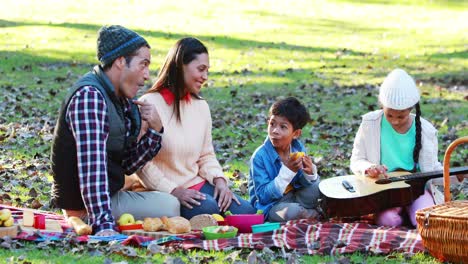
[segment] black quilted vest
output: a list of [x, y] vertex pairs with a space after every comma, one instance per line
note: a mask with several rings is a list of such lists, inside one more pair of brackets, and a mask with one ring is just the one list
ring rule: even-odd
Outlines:
[[78, 210], [85, 208], [83, 202], [79, 186], [76, 142], [66, 122], [66, 110], [72, 97], [78, 89], [84, 86], [92, 86], [98, 89], [105, 98], [109, 123], [109, 134], [106, 145], [107, 161], [108, 185], [111, 196], [123, 187], [124, 183], [124, 171], [122, 164], [127, 147], [136, 142], [141, 124], [141, 120], [138, 108], [135, 104], [131, 103], [132, 107], [130, 118], [132, 121], [130, 136], [126, 136], [127, 130], [125, 125], [124, 106], [120, 98], [115, 95], [114, 88], [110, 81], [98, 65], [93, 70], [85, 75], [70, 89], [61, 106], [57, 123], [55, 128], [51, 155], [53, 176], [54, 180], [52, 188], [52, 204], [59, 208], [65, 209]]

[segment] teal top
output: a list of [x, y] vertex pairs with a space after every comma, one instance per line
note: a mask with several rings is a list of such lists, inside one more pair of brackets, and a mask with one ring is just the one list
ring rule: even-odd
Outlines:
[[413, 120], [411, 127], [406, 133], [402, 134], [396, 131], [395, 130], [384, 116], [383, 116], [381, 124], [380, 147], [381, 163], [387, 167], [389, 172], [399, 169], [410, 171], [414, 168], [413, 152], [415, 145], [415, 140], [416, 130], [415, 123]]

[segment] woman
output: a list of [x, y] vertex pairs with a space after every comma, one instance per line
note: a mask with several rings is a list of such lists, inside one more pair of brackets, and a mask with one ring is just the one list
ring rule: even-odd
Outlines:
[[255, 213], [255, 209], [246, 201], [234, 195], [228, 187], [228, 182], [215, 155], [211, 135], [212, 122], [208, 103], [199, 95], [202, 85], [208, 80], [209, 61], [208, 50], [197, 38], [183, 38], [178, 41], [169, 52], [157, 78], [156, 84], [140, 99], [155, 106], [159, 113], [164, 127], [161, 149], [157, 156], [137, 173], [143, 184], [147, 189], [162, 191], [169, 193], [177, 197], [181, 204], [181, 215], [188, 219], [196, 215], [206, 213], [211, 214], [224, 212], [228, 210], [235, 214], [246, 213]]

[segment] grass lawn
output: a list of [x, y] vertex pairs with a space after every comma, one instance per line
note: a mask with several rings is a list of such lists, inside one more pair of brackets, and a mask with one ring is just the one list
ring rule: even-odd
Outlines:
[[[63, 1], [3, 0], [0, 11], [0, 87], [3, 92], [0, 109], [0, 202], [49, 210], [50, 170], [49, 152], [53, 129], [61, 101], [67, 89], [96, 63], [96, 32], [104, 24], [120, 24], [139, 31], [152, 45], [152, 63], [150, 68], [153, 80], [170, 47], [182, 36], [195, 36], [206, 44], [210, 53], [210, 79], [202, 92], [212, 111], [214, 146], [227, 175], [232, 176], [235, 191], [244, 195], [250, 155], [266, 138], [266, 120], [268, 108], [279, 97], [296, 96], [306, 104], [314, 121], [304, 129], [302, 138], [318, 166], [320, 175], [326, 177], [349, 174], [349, 160], [353, 139], [363, 113], [378, 108], [376, 98], [378, 86], [388, 72], [397, 67], [403, 68], [415, 77], [422, 92], [422, 114], [439, 129], [439, 155], [441, 159], [448, 144], [458, 137], [468, 135], [467, 71], [468, 63], [468, 4], [464, 1], [376, 1], [304, 1], [255, 0], [223, 1], [210, 0], [200, 1], [145, 1], [141, 0], [119, 1]], [[193, 252], [192, 260], [185, 252], [148, 256], [145, 249], [136, 249], [138, 258], [109, 255], [79, 248], [66, 250], [50, 247], [38, 251], [36, 244], [27, 244], [15, 250], [0, 250], [0, 261], [41, 263], [106, 262], [109, 256], [113, 261], [144, 262], [150, 260], [157, 262], [179, 257], [188, 262], [225, 262], [231, 252]], [[411, 258], [398, 254], [387, 257], [354, 254], [345, 258], [352, 262], [429, 262], [435, 260], [427, 255], [418, 255]], [[453, 166], [467, 165], [468, 147], [459, 147], [452, 156]], [[340, 262], [339, 257], [300, 256], [299, 260], [305, 262]], [[247, 252], [241, 252], [239, 260], [246, 261]]]

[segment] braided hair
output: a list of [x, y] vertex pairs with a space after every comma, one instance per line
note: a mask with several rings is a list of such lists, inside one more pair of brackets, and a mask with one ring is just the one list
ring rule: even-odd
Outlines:
[[415, 145], [413, 152], [413, 159], [414, 163], [413, 172], [416, 172], [418, 166], [419, 160], [419, 153], [422, 147], [421, 138], [421, 118], [420, 120], [421, 114], [420, 106], [419, 102], [414, 106], [416, 110], [415, 123], [416, 128]]

